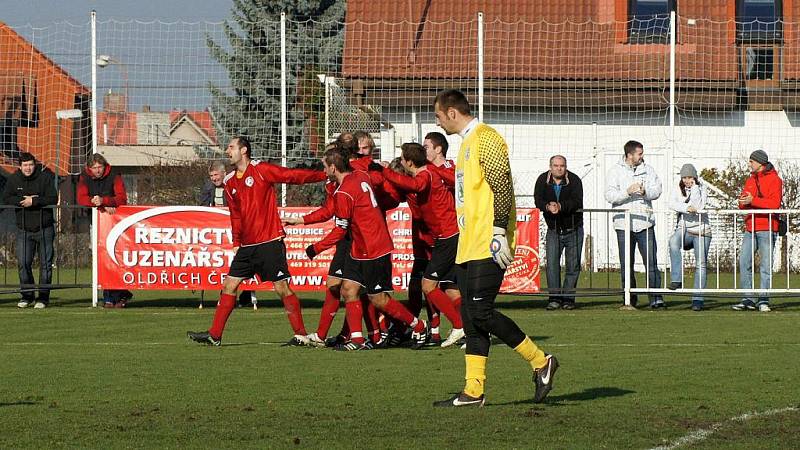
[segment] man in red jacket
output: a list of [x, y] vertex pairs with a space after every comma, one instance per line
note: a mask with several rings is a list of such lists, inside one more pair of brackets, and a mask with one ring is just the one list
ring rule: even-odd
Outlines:
[[[740, 289], [753, 289], [753, 268], [754, 252], [758, 252], [760, 256], [760, 289], [771, 289], [772, 265], [772, 258], [779, 225], [778, 214], [754, 214], [745, 215], [745, 229], [739, 261], [740, 273]], [[738, 200], [739, 209], [757, 210], [762, 209], [780, 209], [783, 195], [783, 183], [773, 165], [769, 161], [767, 153], [762, 150], [756, 150], [750, 155], [749, 162], [751, 173]], [[762, 312], [770, 312], [769, 299], [764, 293], [759, 295], [758, 302], [754, 302], [754, 294], [744, 296], [741, 302], [732, 306], [734, 310], [741, 311], [757, 309]]]
[[304, 184], [320, 182], [326, 179], [325, 172], [302, 169], [291, 169], [251, 159], [251, 144], [245, 137], [237, 137], [230, 142], [226, 151], [235, 170], [225, 176], [225, 195], [229, 206], [235, 255], [228, 274], [224, 281], [219, 303], [210, 330], [203, 332], [187, 332], [189, 338], [196, 342], [216, 346], [220, 345], [225, 324], [235, 305], [237, 289], [243, 280], [258, 275], [262, 281], [271, 281], [282, 301], [295, 335], [286, 345], [296, 346], [308, 344], [299, 301], [289, 285], [290, 275], [286, 258], [286, 248], [283, 240], [286, 235], [279, 215], [274, 183]]
[[[76, 191], [77, 203], [83, 206], [98, 208], [99, 213], [115, 214], [116, 207], [127, 205], [127, 196], [126, 189], [121, 176], [114, 171], [102, 154], [93, 154], [87, 163], [86, 169], [80, 176]], [[129, 290], [103, 290], [104, 308], [124, 308], [133, 296]]]

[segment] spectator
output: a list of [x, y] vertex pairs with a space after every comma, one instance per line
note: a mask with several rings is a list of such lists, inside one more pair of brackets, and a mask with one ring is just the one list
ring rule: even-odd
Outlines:
[[[224, 194], [224, 178], [226, 174], [226, 164], [222, 161], [213, 161], [209, 167], [208, 172], [209, 177], [202, 188], [200, 199], [200, 206], [219, 207], [223, 207], [227, 206], [227, 200]], [[256, 304], [257, 300], [254, 291], [244, 290], [239, 294], [239, 306], [251, 306]]]
[[[662, 184], [654, 168], [644, 162], [642, 144], [636, 141], [628, 141], [624, 147], [624, 159], [620, 161], [608, 171], [605, 196], [612, 208], [631, 211], [630, 237], [631, 243], [629, 255], [625, 255], [625, 214], [621, 212], [614, 213], [613, 218], [618, 244], [621, 268], [621, 283], [625, 286], [626, 275], [630, 277], [631, 287], [636, 287], [636, 279], [634, 275], [634, 251], [637, 246], [646, 268], [649, 286], [655, 288], [661, 287], [661, 274], [657, 266], [657, 249], [655, 237], [655, 221], [651, 212], [653, 201], [659, 198], [662, 192]], [[650, 295], [650, 307], [654, 309], [666, 308], [662, 295]], [[636, 307], [638, 297], [634, 294], [631, 298], [631, 306]], [[628, 257], [631, 261], [626, 264]], [[627, 264], [628, 270], [624, 270]]]
[[227, 201], [224, 195], [224, 185], [223, 181], [226, 173], [226, 164], [222, 161], [214, 161], [208, 168], [209, 179], [204, 184], [202, 188], [199, 202], [200, 206], [207, 206], [214, 207], [227, 206]]
[[3, 204], [16, 205], [16, 222], [17, 226], [16, 253], [22, 298], [17, 306], [23, 308], [33, 305], [35, 309], [43, 309], [49, 305], [50, 288], [38, 288], [38, 301], [35, 297], [36, 289], [32, 288], [35, 283], [32, 270], [34, 254], [38, 250], [40, 267], [39, 276], [39, 285], [50, 285], [52, 278], [54, 227], [54, 217], [52, 208], [45, 208], [57, 204], [58, 198], [54, 182], [54, 175], [51, 171], [36, 163], [35, 157], [31, 153], [21, 152], [19, 158], [19, 169], [9, 177], [3, 191]]
[[[706, 288], [707, 274], [707, 260], [711, 239], [711, 229], [708, 214], [698, 212], [705, 209], [707, 198], [707, 187], [699, 181], [696, 168], [691, 164], [684, 164], [681, 169], [680, 174], [681, 179], [676, 189], [672, 191], [669, 207], [678, 213], [676, 228], [669, 241], [671, 269], [669, 289], [675, 290], [682, 287], [682, 251], [694, 249], [696, 268], [694, 276], [694, 289], [702, 289]], [[692, 296], [692, 311], [702, 311], [704, 302], [703, 296], [696, 292]]]
[[[760, 289], [769, 289], [771, 285], [773, 251], [779, 225], [777, 214], [748, 214], [745, 218], [745, 228], [739, 262], [740, 272], [740, 289], [753, 289], [753, 267], [754, 253], [758, 251], [760, 258]], [[780, 209], [783, 193], [783, 183], [765, 151], [757, 150], [750, 155], [749, 162], [751, 173], [738, 200], [739, 209]], [[754, 297], [752, 293], [731, 308], [738, 311], [757, 309], [762, 312], [770, 312], [769, 299], [764, 293], [759, 295], [758, 302], [754, 304]]]
[[[87, 162], [86, 170], [80, 176], [76, 194], [78, 204], [88, 207], [96, 207], [100, 214], [115, 214], [116, 208], [127, 204], [127, 193], [121, 176], [115, 172], [102, 154], [93, 154]], [[103, 290], [104, 308], [124, 308], [133, 296], [129, 290]]]
[[[536, 207], [541, 210], [548, 228], [546, 239], [547, 281], [550, 297], [547, 310], [564, 309], [574, 309], [575, 305], [574, 290], [578, 281], [584, 235], [582, 213], [578, 211], [583, 208], [583, 191], [581, 178], [567, 170], [567, 162], [565, 156], [557, 155], [550, 158], [550, 170], [543, 173], [537, 179], [534, 190], [534, 196]], [[566, 274], [562, 285], [561, 278], [560, 260], [562, 253], [565, 253]]]

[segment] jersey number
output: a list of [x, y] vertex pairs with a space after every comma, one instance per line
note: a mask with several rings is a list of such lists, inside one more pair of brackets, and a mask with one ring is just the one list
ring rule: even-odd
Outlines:
[[363, 192], [368, 192], [370, 196], [372, 205], [373, 207], [377, 207], [378, 205], [375, 196], [371, 187], [367, 182], [363, 182], [362, 181], [361, 186]]

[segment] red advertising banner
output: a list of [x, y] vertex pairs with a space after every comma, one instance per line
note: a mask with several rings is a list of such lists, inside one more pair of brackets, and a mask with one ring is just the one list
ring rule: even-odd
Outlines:
[[[229, 215], [227, 209], [195, 206], [166, 206], [162, 207], [127, 206], [118, 208], [115, 214], [99, 214], [98, 239], [99, 284], [105, 289], [220, 289], [233, 257]], [[324, 238], [332, 226], [332, 222], [305, 226], [286, 226], [286, 247], [293, 289], [300, 291], [312, 291], [324, 288], [329, 263], [333, 256], [333, 248], [309, 260], [305, 254], [305, 247]], [[518, 209], [518, 241], [515, 261], [507, 271], [502, 291], [520, 293], [539, 292], [538, 211], [530, 209]], [[402, 207], [388, 212], [387, 221], [396, 248], [392, 255], [393, 269], [393, 285], [396, 290], [407, 290], [413, 259], [410, 231], [411, 216], [408, 209]], [[315, 209], [308, 207], [281, 208], [282, 216], [301, 216]], [[271, 283], [261, 283], [254, 279], [244, 281], [249, 289], [260, 290], [271, 288]]]

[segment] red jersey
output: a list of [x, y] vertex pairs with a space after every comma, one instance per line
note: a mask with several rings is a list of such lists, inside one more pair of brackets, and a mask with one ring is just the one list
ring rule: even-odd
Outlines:
[[429, 228], [422, 219], [422, 213], [417, 201], [417, 193], [408, 193], [405, 198], [412, 217], [412, 222], [411, 226], [412, 232], [412, 244], [413, 254], [415, 259], [431, 259], [432, 249], [434, 242], [434, 238]]
[[334, 195], [335, 227], [327, 236], [313, 246], [316, 253], [320, 253], [332, 247], [350, 231], [352, 239], [351, 258], [358, 260], [369, 260], [378, 258], [388, 254], [393, 250], [393, 243], [386, 224], [384, 212], [380, 209], [374, 194], [369, 175], [362, 171], [355, 171], [346, 175]]
[[334, 216], [334, 204], [333, 195], [338, 187], [338, 183], [328, 180], [325, 185], [326, 195], [324, 203], [317, 209], [303, 216], [304, 224], [310, 224], [326, 222]]
[[275, 183], [303, 184], [323, 181], [327, 178], [324, 172], [305, 169], [292, 169], [252, 159], [244, 173], [239, 176], [236, 171], [229, 172], [224, 179], [224, 186], [230, 214], [234, 246], [250, 246], [281, 239], [286, 235], [280, 219], [274, 187]]
[[413, 178], [408, 176], [398, 174], [390, 170], [384, 171], [384, 177], [402, 190], [416, 193], [416, 200], [422, 214], [422, 218], [436, 239], [451, 237], [459, 233], [457, 222], [454, 198], [438, 173], [428, 169], [432, 164], [426, 164]]
[[385, 212], [397, 207], [401, 201], [402, 196], [392, 184], [385, 180], [380, 170], [370, 170], [369, 166], [374, 162], [370, 155], [365, 155], [350, 161], [350, 164], [354, 171], [363, 171], [368, 173], [377, 200], [380, 208]]
[[432, 164], [428, 164], [428, 167], [438, 174], [441, 177], [445, 184], [451, 192], [454, 192], [455, 182], [455, 162], [451, 160], [446, 160], [439, 166]]

